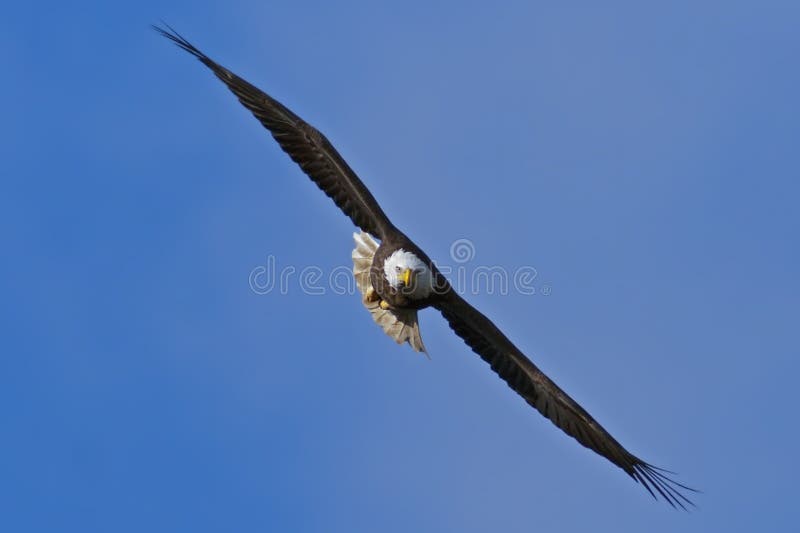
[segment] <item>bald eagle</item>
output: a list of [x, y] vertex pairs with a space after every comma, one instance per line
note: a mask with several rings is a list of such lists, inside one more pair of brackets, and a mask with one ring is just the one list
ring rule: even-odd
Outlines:
[[533, 364], [489, 319], [463, 299], [454, 289], [427, 255], [390, 221], [371, 193], [323, 134], [273, 98], [211, 59], [172, 29], [153, 26], [156, 31], [199, 60], [214, 73], [271, 134], [280, 146], [361, 231], [355, 234], [356, 247], [352, 255], [354, 265], [353, 272], [364, 304], [376, 322], [398, 343], [407, 343], [416, 351], [425, 352], [419, 330], [417, 311], [430, 307], [440, 311], [453, 330], [513, 390], [560, 429], [583, 445], [612, 462], [645, 488], [657, 500], [659, 496], [671, 505], [685, 509], [692, 503], [683, 492], [694, 490], [670, 478], [670, 472], [651, 465], [629, 452], [586, 411]]

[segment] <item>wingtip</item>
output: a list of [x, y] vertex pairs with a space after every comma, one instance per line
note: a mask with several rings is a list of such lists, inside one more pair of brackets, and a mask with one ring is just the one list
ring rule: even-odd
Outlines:
[[638, 460], [633, 466], [630, 475], [648, 491], [655, 500], [662, 499], [674, 508], [679, 508], [687, 512], [694, 508], [698, 508], [696, 504], [682, 492], [687, 491], [694, 493], [701, 493], [700, 491], [672, 479], [666, 474], [676, 475], [675, 473], [649, 464]]
[[207, 62], [209, 58], [193, 45], [184, 37], [168, 24], [162, 20], [159, 25], [155, 24], [151, 24], [150, 26], [155, 32], [171, 41], [180, 48], [193, 55], [203, 62]]

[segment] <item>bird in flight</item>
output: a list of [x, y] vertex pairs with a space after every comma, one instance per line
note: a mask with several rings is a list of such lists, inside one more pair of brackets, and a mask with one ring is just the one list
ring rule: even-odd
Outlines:
[[354, 274], [364, 305], [387, 334], [400, 344], [407, 342], [415, 351], [424, 352], [417, 319], [417, 311], [430, 307], [439, 310], [452, 329], [515, 392], [565, 433], [614, 464], [639, 483], [656, 499], [660, 497], [673, 506], [685, 509], [693, 504], [683, 491], [696, 491], [670, 478], [672, 473], [649, 464], [628, 451], [585, 410], [551, 380], [486, 317], [458, 294], [425, 253], [391, 222], [368, 189], [324, 135], [270, 96], [211, 59], [172, 29], [153, 26], [156, 31], [199, 60], [212, 71], [271, 134], [280, 146], [362, 232], [353, 235], [357, 244], [353, 252]]

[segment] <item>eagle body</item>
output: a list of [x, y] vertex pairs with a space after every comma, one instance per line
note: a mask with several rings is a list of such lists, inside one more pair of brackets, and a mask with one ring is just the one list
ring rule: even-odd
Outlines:
[[153, 27], [162, 35], [196, 58], [212, 71], [271, 134], [280, 147], [361, 231], [354, 234], [353, 273], [364, 305], [384, 332], [400, 344], [407, 342], [417, 352], [426, 352], [419, 330], [418, 311], [427, 308], [437, 309], [451, 328], [514, 392], [566, 434], [620, 468], [656, 498], [660, 497], [673, 506], [684, 508], [692, 503], [683, 492], [694, 490], [670, 478], [667, 472], [644, 461], [627, 450], [584, 409], [539, 369], [495, 324], [458, 294], [425, 253], [393, 225], [369, 190], [323, 134], [269, 95], [214, 61], [170, 28]]
[[[449, 284], [425, 253], [403, 234], [398, 233], [388, 240], [382, 242], [375, 254], [370, 274], [370, 280], [377, 295], [393, 309], [408, 309], [419, 310], [432, 306], [442, 291], [449, 289]], [[406, 284], [399, 278], [407, 268], [414, 273], [410, 283]]]
[[[408, 343], [414, 351], [427, 353], [422, 339], [418, 321], [417, 309], [380, 304], [384, 301], [375, 289], [375, 284], [381, 286], [385, 283], [391, 283], [386, 271], [391, 272], [390, 267], [396, 266], [387, 260], [404, 249], [400, 248], [392, 249], [386, 245], [382, 258], [376, 259], [376, 254], [380, 245], [370, 234], [363, 232], [353, 234], [356, 246], [352, 253], [353, 265], [353, 273], [357, 287], [362, 296], [362, 303], [369, 312], [376, 323], [382, 328], [385, 333], [399, 344]], [[373, 283], [373, 273], [378, 279], [385, 278], [385, 282], [381, 281]]]

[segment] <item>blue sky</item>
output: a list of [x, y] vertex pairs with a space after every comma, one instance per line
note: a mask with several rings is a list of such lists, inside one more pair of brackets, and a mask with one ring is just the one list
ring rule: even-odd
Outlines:
[[[16, 3], [6, 6], [0, 24], [3, 118], [0, 122], [1, 350], [0, 526], [5, 531], [587, 531], [782, 531], [796, 526], [798, 336], [800, 72], [800, 6], [795, 2], [548, 3], [420, 2], [231, 2]], [[468, 298], [636, 455], [680, 473], [679, 479], [704, 491], [690, 515], [655, 502], [623, 473], [565, 436], [516, 397], [430, 310], [420, 317], [430, 362], [384, 337], [353, 295], [252, 292], [247, 276], [271, 256], [281, 266], [348, 267], [354, 229], [208, 71], [147, 27], [163, 18], [211, 56], [275, 96], [325, 133], [360, 175], [396, 223], [442, 264], [456, 239], [470, 239], [477, 255], [467, 266], [536, 267], [536, 295], [479, 293]]]

